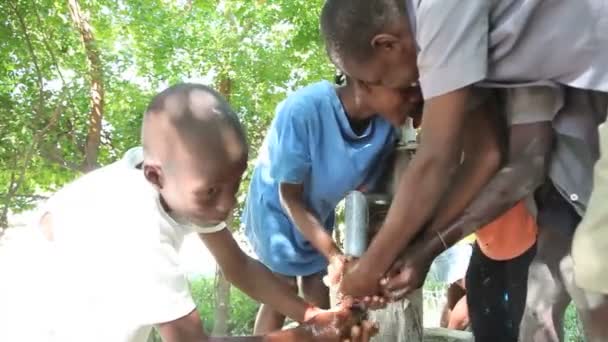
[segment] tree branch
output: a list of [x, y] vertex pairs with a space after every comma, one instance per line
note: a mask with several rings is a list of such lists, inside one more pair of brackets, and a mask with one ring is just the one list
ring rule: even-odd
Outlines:
[[91, 85], [90, 89], [91, 107], [91, 112], [89, 116], [89, 123], [87, 137], [85, 147], [85, 156], [83, 168], [88, 171], [95, 169], [97, 166], [97, 160], [101, 138], [101, 134], [104, 104], [104, 88], [102, 63], [100, 57], [100, 52], [97, 47], [91, 26], [87, 18], [82, 13], [78, 0], [67, 0], [72, 19], [80, 34], [85, 50], [86, 55], [89, 62]]
[[32, 58], [33, 63], [35, 68], [39, 90], [39, 96], [38, 113], [43, 112], [44, 96], [44, 91], [43, 78], [36, 54], [35, 54], [33, 46], [25, 20], [21, 14], [16, 6], [14, 1], [10, 0], [9, 3], [18, 20], [20, 26], [29, 52]]
[[4, 201], [4, 206], [0, 218], [0, 225], [4, 226], [8, 223], [7, 218], [8, 211], [13, 200], [23, 183], [27, 171], [39, 144], [42, 139], [57, 122], [63, 110], [63, 96], [61, 96], [58, 105], [53, 112], [49, 121], [43, 128], [35, 133], [29, 146], [24, 154], [22, 165], [17, 175], [16, 168], [17, 170], [17, 162], [15, 161], [11, 178]]

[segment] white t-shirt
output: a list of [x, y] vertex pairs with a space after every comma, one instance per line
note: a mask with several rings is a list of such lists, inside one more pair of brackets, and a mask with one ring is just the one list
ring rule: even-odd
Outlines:
[[[156, 190], [146, 181], [141, 170], [135, 167], [143, 161], [143, 154], [140, 147], [129, 151], [122, 160], [88, 174], [63, 188], [48, 201], [46, 211], [51, 213], [54, 238], [53, 247], [56, 253], [57, 275], [52, 283], [57, 316], [53, 318], [55, 327], [53, 341], [145, 342], [154, 324], [172, 321], [188, 314], [196, 308], [189, 291], [188, 283], [178, 264], [178, 252], [185, 234], [194, 231], [191, 225], [177, 223], [161, 208]], [[224, 229], [224, 225], [205, 230], [197, 232], [209, 233]]]

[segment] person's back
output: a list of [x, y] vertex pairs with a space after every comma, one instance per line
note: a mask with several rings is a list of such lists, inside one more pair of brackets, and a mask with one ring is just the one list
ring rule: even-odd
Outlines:
[[[467, 2], [465, 6], [459, 1], [430, 1], [408, 0], [410, 26], [415, 33], [420, 48], [418, 60], [420, 72], [420, 82], [426, 99], [460, 88], [470, 82], [480, 82], [487, 86], [510, 87], [548, 81], [585, 89], [608, 91], [608, 67], [605, 62], [608, 58], [608, 23], [605, 19], [608, 14], [608, 6], [604, 0], [581, 0], [577, 1], [561, 0], [544, 1], [540, 0], [476, 0]], [[450, 73], [452, 82], [445, 82], [445, 72]]]

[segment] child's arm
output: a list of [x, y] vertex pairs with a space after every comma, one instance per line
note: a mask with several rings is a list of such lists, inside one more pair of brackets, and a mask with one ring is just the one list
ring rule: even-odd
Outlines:
[[[279, 187], [279, 191], [281, 203], [288, 216], [295, 224], [298, 229], [304, 236], [320, 253], [324, 255], [331, 264], [340, 263], [342, 254], [339, 248], [334, 242], [332, 237], [323, 226], [303, 201], [303, 185], [299, 184], [281, 183]], [[338, 273], [342, 270], [336, 270]]]
[[[338, 340], [339, 336], [323, 330], [328, 325], [317, 322], [306, 323], [294, 328], [270, 333], [264, 336], [222, 337], [208, 337], [204, 332], [203, 327], [198, 312], [195, 310], [189, 314], [176, 320], [157, 325], [159, 332], [165, 342], [203, 342], [226, 341], [243, 342], [282, 341], [286, 342], [297, 341], [314, 341], [325, 338], [325, 339]], [[345, 336], [350, 337], [350, 341], [367, 342], [371, 336], [375, 333], [375, 328], [366, 321], [360, 325], [354, 325], [348, 316], [348, 312], [344, 311], [338, 318], [345, 323], [349, 321], [349, 324], [344, 324], [347, 330], [341, 329], [342, 333], [346, 332]]]
[[225, 229], [219, 232], [208, 234], [199, 234], [202, 240], [213, 255], [228, 281], [245, 292], [249, 296], [256, 300], [269, 305], [283, 314], [299, 322], [303, 322], [311, 318], [317, 310], [295, 294], [289, 286], [280, 281], [263, 265], [245, 254], [238, 245], [229, 231]]

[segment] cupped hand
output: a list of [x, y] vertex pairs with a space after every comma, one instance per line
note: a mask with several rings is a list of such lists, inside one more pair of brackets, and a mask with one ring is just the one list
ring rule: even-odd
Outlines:
[[423, 286], [426, 277], [432, 263], [432, 259], [425, 258], [421, 253], [406, 253], [392, 266], [386, 277], [381, 280], [382, 290], [384, 297], [392, 301], [397, 301], [406, 297], [407, 295]]
[[302, 327], [307, 330], [312, 341], [335, 341], [366, 342], [377, 333], [378, 329], [376, 325], [369, 321], [364, 319], [364, 312], [351, 307], [352, 302], [345, 302], [333, 309], [320, 311], [307, 321], [302, 324]]
[[376, 276], [367, 271], [362, 269], [358, 260], [347, 261], [344, 267], [344, 272], [340, 284], [339, 290], [343, 295], [358, 298], [372, 297], [380, 293], [379, 279], [376, 279]]

